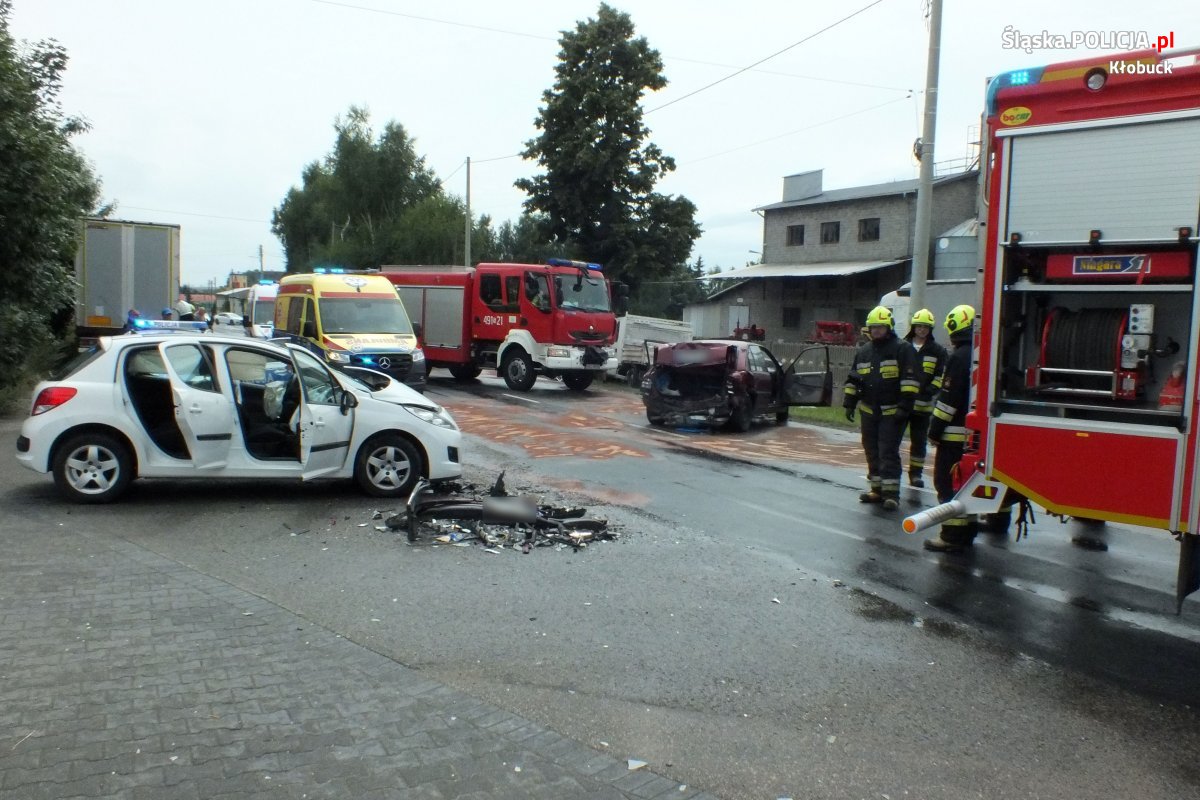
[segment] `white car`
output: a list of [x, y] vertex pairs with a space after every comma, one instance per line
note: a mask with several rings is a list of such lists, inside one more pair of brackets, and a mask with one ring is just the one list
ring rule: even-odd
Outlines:
[[460, 477], [461, 432], [446, 409], [385, 375], [363, 370], [362, 379], [330, 369], [304, 349], [244, 338], [186, 333], [151, 333], [135, 336], [105, 337], [65, 367], [62, 377], [37, 385], [30, 417], [23, 423], [17, 446], [17, 460], [36, 472], [51, 472], [60, 491], [80, 503], [108, 503], [122, 494], [134, 478], [353, 478], [368, 495], [391, 498], [406, 497], [421, 475], [433, 480]]
[[215, 315], [214, 319], [216, 324], [227, 325], [235, 325], [239, 326], [243, 324], [243, 317], [239, 314], [232, 312], [220, 312]]

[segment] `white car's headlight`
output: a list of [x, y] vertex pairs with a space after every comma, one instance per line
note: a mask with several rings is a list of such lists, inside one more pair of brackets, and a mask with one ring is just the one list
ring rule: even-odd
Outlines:
[[418, 418], [430, 424], [440, 427], [457, 430], [457, 427], [450, 415], [443, 408], [439, 407], [431, 408], [426, 406], [410, 405], [403, 405], [402, 407]]
[[549, 347], [547, 350], [547, 357], [552, 358], [570, 358], [570, 352], [569, 348], [561, 347]]
[[412, 355], [412, 359], [413, 363], [425, 362], [425, 354], [421, 348], [418, 348], [413, 351]]
[[338, 363], [350, 363], [351, 359], [349, 354], [338, 351], [328, 350], [326, 353], [326, 359], [331, 362]]

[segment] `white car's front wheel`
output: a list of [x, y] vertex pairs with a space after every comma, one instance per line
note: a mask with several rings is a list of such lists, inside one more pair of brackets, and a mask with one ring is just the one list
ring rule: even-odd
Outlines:
[[407, 497], [422, 474], [422, 458], [416, 447], [405, 438], [397, 434], [381, 434], [367, 441], [360, 450], [356, 458], [354, 477], [361, 489], [369, 495], [379, 497]]
[[89, 504], [107, 503], [117, 499], [126, 489], [134, 476], [133, 459], [127, 446], [114, 436], [100, 432], [75, 435], [59, 447], [53, 460], [52, 471], [56, 486], [67, 498], [75, 502]]

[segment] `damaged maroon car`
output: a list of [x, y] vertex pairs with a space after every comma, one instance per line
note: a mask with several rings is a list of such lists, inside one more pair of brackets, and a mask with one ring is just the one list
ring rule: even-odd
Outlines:
[[795, 405], [828, 406], [832, 397], [832, 379], [827, 346], [806, 347], [785, 368], [767, 348], [757, 343], [733, 340], [700, 340], [661, 346], [654, 352], [653, 365], [642, 380], [641, 391], [648, 419], [652, 425], [717, 427], [727, 425], [740, 432], [748, 431], [756, 417], [772, 417], [780, 424], [787, 422], [789, 408]]

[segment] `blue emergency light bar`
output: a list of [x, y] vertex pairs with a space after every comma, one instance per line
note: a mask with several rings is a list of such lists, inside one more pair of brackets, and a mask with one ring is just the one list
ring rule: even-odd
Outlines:
[[566, 259], [555, 258], [549, 258], [546, 265], [554, 266], [572, 267], [598, 271], [602, 271], [602, 265], [595, 263]]
[[205, 332], [209, 330], [208, 323], [204, 321], [183, 321], [136, 318], [131, 321], [133, 329], [137, 332], [153, 333], [172, 332]]
[[345, 274], [347, 270], [341, 267], [313, 267], [313, 274]]
[[258, 281], [258, 285], [275, 285], [276, 281], [269, 279], [261, 279]]

